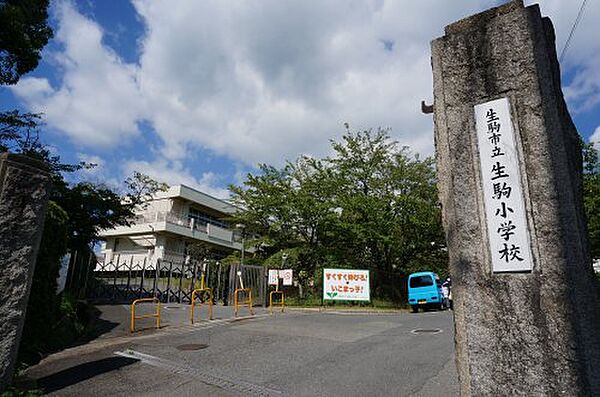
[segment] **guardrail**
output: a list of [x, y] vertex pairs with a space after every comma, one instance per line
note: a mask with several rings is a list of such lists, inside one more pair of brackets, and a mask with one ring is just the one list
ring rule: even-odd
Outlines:
[[[195, 306], [197, 306], [196, 301], [196, 296], [201, 297], [201, 293], [208, 293], [208, 314], [209, 320], [213, 320], [213, 297], [212, 288], [199, 288], [201, 289], [196, 289], [192, 291], [190, 309], [190, 320], [193, 325], [194, 322]], [[198, 306], [202, 307], [202, 302]]]
[[270, 292], [269, 299], [269, 311], [271, 315], [273, 313], [272, 308], [273, 310], [273, 301], [274, 303], [273, 296], [276, 295], [281, 295], [281, 300], [275, 302], [276, 306], [280, 306], [281, 307], [281, 311], [283, 314], [285, 305], [284, 298], [284, 293], [285, 292], [276, 290], [277, 291], [274, 291]]
[[[234, 316], [237, 317], [239, 307], [247, 304], [250, 315], [254, 315], [252, 307], [252, 288], [241, 288], [234, 291]], [[246, 297], [244, 301], [240, 303], [239, 298], [239, 293], [245, 293]]]
[[[156, 328], [159, 329], [160, 327], [161, 312], [160, 309], [160, 302], [158, 298], [140, 298], [142, 299], [137, 299], [132, 302], [131, 307], [131, 317], [130, 332], [133, 333], [135, 332], [135, 322], [137, 319], [152, 318], [156, 318]], [[135, 314], [136, 305], [142, 302], [152, 302], [156, 303], [156, 312], [152, 314], [148, 314], [137, 316]]]

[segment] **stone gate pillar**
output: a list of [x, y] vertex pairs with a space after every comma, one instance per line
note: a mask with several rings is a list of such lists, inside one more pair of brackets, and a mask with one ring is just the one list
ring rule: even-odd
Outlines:
[[582, 204], [581, 152], [578, 135], [563, 100], [552, 24], [548, 18], [542, 18], [538, 6], [523, 7], [522, 1], [514, 1], [446, 26], [444, 36], [432, 41], [432, 63], [434, 79], [434, 118], [439, 188], [449, 252], [454, 302], [456, 358], [462, 396], [528, 395], [600, 395], [600, 292], [593, 274]]
[[3, 153], [0, 157], [0, 391], [4, 390], [11, 382], [25, 316], [36, 258], [42, 233], [47, 205], [50, 177], [45, 164], [22, 155]]

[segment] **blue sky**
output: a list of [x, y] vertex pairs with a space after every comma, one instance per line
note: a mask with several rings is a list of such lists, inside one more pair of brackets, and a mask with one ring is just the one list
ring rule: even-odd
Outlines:
[[[2, 109], [18, 108], [45, 114], [44, 140], [67, 161], [87, 160], [99, 164], [95, 169], [82, 173], [78, 177], [117, 186], [135, 169], [172, 184], [183, 183], [220, 197], [227, 196], [227, 184], [238, 183], [260, 162], [279, 166], [301, 154], [321, 156], [329, 153], [329, 140], [341, 137], [345, 121], [354, 129], [390, 127], [394, 138], [425, 156], [433, 153], [433, 127], [431, 117], [420, 114], [420, 100], [432, 98], [429, 40], [442, 35], [444, 25], [498, 3], [491, 0], [437, 1], [433, 0], [389, 1], [383, 0], [306, 2], [273, 0], [228, 2], [217, 0], [196, 1], [124, 0], [83, 1], [53, 0], [50, 19], [56, 35], [44, 50], [42, 64], [13, 87], [0, 87]], [[600, 43], [596, 21], [600, 20], [600, 2], [590, 2], [561, 66], [565, 96], [578, 129], [586, 139], [600, 140]], [[557, 46], [560, 53], [579, 9], [580, 1], [544, 0], [540, 6], [543, 14], [552, 17], [557, 34]]]

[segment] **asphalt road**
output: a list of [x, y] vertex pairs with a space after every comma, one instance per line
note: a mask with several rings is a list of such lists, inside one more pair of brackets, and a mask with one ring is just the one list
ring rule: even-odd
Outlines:
[[194, 326], [176, 327], [152, 334], [141, 333], [136, 336], [107, 338], [51, 356], [27, 371], [27, 376], [52, 395], [69, 396], [121, 395], [126, 396], [199, 396], [265, 395], [316, 396], [448, 396], [458, 395], [454, 361], [452, 312], [405, 313], [303, 312], [295, 311], [271, 316], [263, 315], [232, 322], [225, 319], [210, 323], [203, 322]]

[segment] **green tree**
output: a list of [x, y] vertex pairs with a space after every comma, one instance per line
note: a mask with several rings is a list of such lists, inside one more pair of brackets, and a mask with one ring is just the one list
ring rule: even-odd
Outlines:
[[64, 180], [62, 173], [68, 173], [80, 170], [86, 168], [93, 168], [95, 164], [83, 162], [72, 164], [62, 162], [59, 155], [52, 154], [48, 148], [42, 142], [40, 138], [40, 130], [43, 124], [41, 114], [23, 113], [17, 110], [0, 112], [0, 152], [9, 151], [13, 153], [22, 154], [42, 161], [46, 163], [50, 170], [54, 186], [64, 184]]
[[598, 150], [595, 148], [593, 143], [583, 143], [583, 189], [584, 207], [587, 220], [587, 224], [591, 248], [591, 253], [593, 258], [600, 258], [600, 166]]
[[235, 222], [246, 224], [246, 232], [253, 236], [261, 236], [249, 242], [263, 258], [275, 257], [271, 260], [280, 261], [281, 250], [294, 249], [293, 254], [290, 258], [291, 267], [304, 270], [312, 273], [324, 254], [323, 245], [330, 225], [337, 217], [334, 211], [334, 205], [331, 201], [333, 176], [331, 170], [324, 165], [322, 161], [301, 156], [295, 163], [288, 163], [281, 169], [266, 165], [260, 165], [261, 174], [257, 175], [248, 174], [244, 187], [231, 186], [233, 203], [244, 209], [236, 215]]
[[[80, 313], [81, 306], [76, 302], [83, 287], [72, 280], [84, 281], [95, 263], [89, 259], [94, 257], [93, 246], [99, 239], [100, 230], [122, 225], [129, 225], [134, 214], [135, 207], [156, 188], [162, 188], [163, 184], [151, 181], [142, 173], [135, 173], [125, 185], [129, 188], [131, 180], [143, 180], [146, 184], [127, 191], [123, 196], [106, 186], [89, 182], [67, 183], [63, 174], [94, 165], [84, 163], [76, 164], [64, 164], [59, 157], [51, 154], [36, 137], [22, 144], [11, 145], [16, 152], [42, 160], [49, 164], [52, 180], [49, 205], [35, 271], [24, 330], [20, 353], [20, 360], [29, 363], [37, 362], [42, 354], [61, 348], [70, 343], [83, 332], [85, 321], [85, 309]], [[61, 259], [69, 249], [74, 257], [79, 259], [76, 265], [70, 267], [66, 280], [71, 280], [71, 288], [60, 296], [56, 295], [56, 285]], [[13, 143], [28, 134], [37, 136], [38, 127], [36, 118], [30, 123], [24, 123], [21, 128], [13, 128], [12, 137], [4, 142]]]
[[0, 113], [0, 150], [8, 150], [43, 161], [49, 166], [52, 182], [49, 198], [69, 214], [68, 228], [69, 248], [74, 249], [90, 246], [97, 242], [99, 230], [120, 225], [127, 225], [133, 214], [134, 206], [142, 199], [135, 195], [139, 192], [147, 194], [148, 189], [130, 190], [127, 194], [128, 201], [124, 201], [120, 195], [104, 185], [87, 182], [81, 182], [71, 185], [64, 178], [64, 173], [70, 173], [87, 168], [92, 168], [96, 165], [83, 162], [72, 164], [62, 162], [60, 156], [54, 154], [40, 141], [41, 116], [15, 111]]
[[22, 361], [35, 362], [41, 358], [39, 354], [47, 352], [57, 345], [57, 338], [54, 331], [56, 323], [60, 318], [60, 297], [56, 295], [57, 281], [61, 258], [67, 253], [67, 242], [68, 214], [54, 202], [49, 201], [44, 228], [36, 263], [28, 305], [20, 350], [20, 357]]
[[230, 186], [233, 195], [232, 202], [244, 210], [236, 214], [231, 223], [240, 223], [244, 225], [246, 235], [258, 236], [251, 241], [259, 251], [263, 251], [263, 254], [276, 252], [281, 245], [291, 241], [292, 213], [291, 215], [290, 196], [293, 191], [290, 184], [290, 176], [287, 168], [279, 170], [268, 165], [260, 164], [258, 169], [262, 172], [258, 175], [248, 174], [245, 188]]
[[39, 135], [37, 131], [37, 127], [41, 118], [40, 114], [22, 113], [17, 110], [12, 111], [0, 112], [0, 151], [26, 152], [39, 141]]
[[380, 129], [376, 131], [364, 131], [345, 135], [342, 142], [332, 144], [336, 155], [330, 161], [334, 166], [338, 180], [337, 197], [338, 206], [341, 210], [339, 236], [343, 237], [343, 246], [336, 241], [332, 248], [342, 246], [345, 252], [341, 253], [349, 264], [353, 262], [365, 268], [393, 271], [409, 271], [419, 269], [432, 269], [444, 272], [447, 262], [444, 251], [444, 237], [440, 221], [441, 217], [437, 202], [436, 180], [433, 159], [420, 160], [418, 156], [411, 157], [409, 150], [390, 140], [388, 131]]
[[103, 229], [107, 229], [123, 225], [129, 225], [133, 214], [133, 208], [131, 204], [125, 203], [120, 195], [108, 187], [101, 184], [96, 184], [88, 182], [80, 182], [73, 185], [64, 184], [55, 186], [50, 196], [67, 212], [69, 217], [68, 226], [69, 247], [73, 250], [78, 250], [90, 247], [99, 240], [99, 232]]
[[0, 84], [16, 84], [22, 75], [31, 71], [36, 68], [41, 57], [40, 52], [53, 35], [52, 29], [47, 25], [49, 0], [0, 0]]
[[279, 169], [262, 164], [257, 175], [249, 174], [243, 186], [231, 186], [233, 202], [242, 209], [235, 220], [244, 223], [252, 233], [262, 237], [254, 241], [259, 247], [258, 253], [271, 265], [280, 263], [283, 253], [287, 254], [289, 266], [304, 274], [316, 275], [323, 266], [335, 266], [374, 269], [383, 272], [408, 272], [416, 270], [431, 269], [445, 275], [447, 271], [447, 256], [437, 196], [435, 170], [432, 158], [422, 160], [390, 139], [388, 131], [379, 129], [345, 134], [341, 142], [332, 142], [333, 155], [322, 159], [311, 158], [303, 156]]
[[155, 180], [151, 177], [138, 171], [134, 171], [132, 175], [125, 180], [125, 183], [127, 191], [125, 197], [126, 201], [133, 206], [143, 208], [147, 206], [148, 201], [152, 199], [156, 193], [165, 191], [169, 188], [168, 184], [161, 182]]
[[136, 209], [144, 204], [153, 194], [167, 189], [168, 185], [154, 180], [145, 174], [135, 171], [125, 182], [125, 192], [123, 196], [107, 186], [86, 181], [73, 184], [68, 184], [63, 175], [83, 169], [94, 168], [95, 164], [83, 162], [72, 164], [62, 162], [59, 155], [52, 154], [40, 139], [41, 115], [9, 111], [0, 114], [0, 151], [10, 151], [38, 159], [48, 164], [51, 173], [52, 183], [50, 198], [68, 213], [68, 245], [71, 250], [84, 250], [93, 246], [99, 239], [99, 230], [130, 224]]

